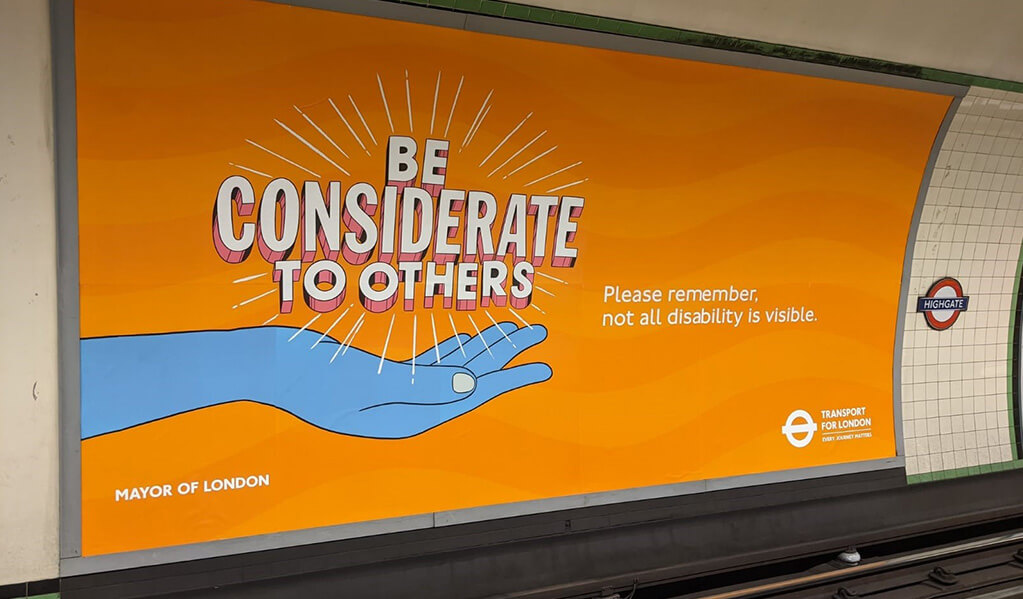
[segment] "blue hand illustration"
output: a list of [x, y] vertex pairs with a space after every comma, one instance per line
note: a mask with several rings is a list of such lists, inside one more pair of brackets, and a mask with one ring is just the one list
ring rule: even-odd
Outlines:
[[476, 337], [462, 334], [431, 347], [413, 360], [391, 361], [354, 347], [341, 347], [337, 340], [317, 332], [286, 327], [263, 327], [224, 331], [207, 331], [86, 339], [81, 342], [82, 376], [82, 438], [87, 438], [131, 427], [165, 417], [228, 402], [247, 400], [275, 406], [325, 430], [356, 436], [390, 439], [412, 437], [460, 416], [511, 390], [545, 381], [553, 375], [548, 364], [534, 363], [505, 368], [518, 354], [546, 339], [547, 330], [539, 324], [521, 328], [507, 322], [489, 327]]

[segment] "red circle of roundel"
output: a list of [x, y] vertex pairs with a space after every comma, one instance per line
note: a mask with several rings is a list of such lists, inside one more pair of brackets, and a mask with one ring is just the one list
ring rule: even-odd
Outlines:
[[[951, 287], [955, 292], [955, 297], [963, 297], [963, 291], [960, 283], [955, 279], [951, 277], [945, 277], [935, 282], [928, 290], [924, 297], [931, 298], [935, 297], [937, 292], [946, 287]], [[959, 317], [961, 310], [953, 310], [951, 317], [944, 321], [939, 320], [933, 315], [933, 311], [924, 312], [924, 316], [928, 324], [931, 328], [939, 331], [947, 329], [953, 325]]]

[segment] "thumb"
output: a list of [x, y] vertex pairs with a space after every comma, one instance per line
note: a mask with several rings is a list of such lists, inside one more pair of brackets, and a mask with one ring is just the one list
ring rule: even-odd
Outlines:
[[417, 366], [413, 368], [407, 363], [386, 363], [380, 374], [369, 374], [367, 378], [373, 387], [367, 397], [372, 399], [362, 410], [366, 410], [383, 405], [392, 404], [417, 405], [437, 405], [461, 400], [473, 394], [477, 387], [477, 380], [471, 371], [461, 366], [447, 365]]
[[423, 403], [391, 402], [377, 405], [359, 412], [360, 426], [377, 431], [374, 437], [398, 439], [420, 434], [463, 415], [481, 406], [497, 396], [513, 389], [545, 381], [551, 377], [553, 371], [545, 364], [528, 364], [482, 376], [477, 381], [476, 392], [464, 399], [441, 403], [427, 404]]

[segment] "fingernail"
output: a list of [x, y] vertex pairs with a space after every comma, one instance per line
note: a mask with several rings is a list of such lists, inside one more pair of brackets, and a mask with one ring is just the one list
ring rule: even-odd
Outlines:
[[452, 384], [453, 390], [457, 393], [466, 393], [472, 391], [475, 386], [475, 379], [466, 373], [458, 372], [453, 375], [452, 380]]

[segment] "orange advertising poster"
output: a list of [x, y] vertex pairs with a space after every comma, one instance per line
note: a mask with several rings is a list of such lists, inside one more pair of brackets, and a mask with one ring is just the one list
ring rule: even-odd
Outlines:
[[77, 0], [75, 10], [80, 272], [82, 552], [88, 556], [464, 509], [876, 460], [895, 456], [893, 350], [906, 242], [928, 154], [952, 97], [896, 88], [537, 41], [248, 0]]

